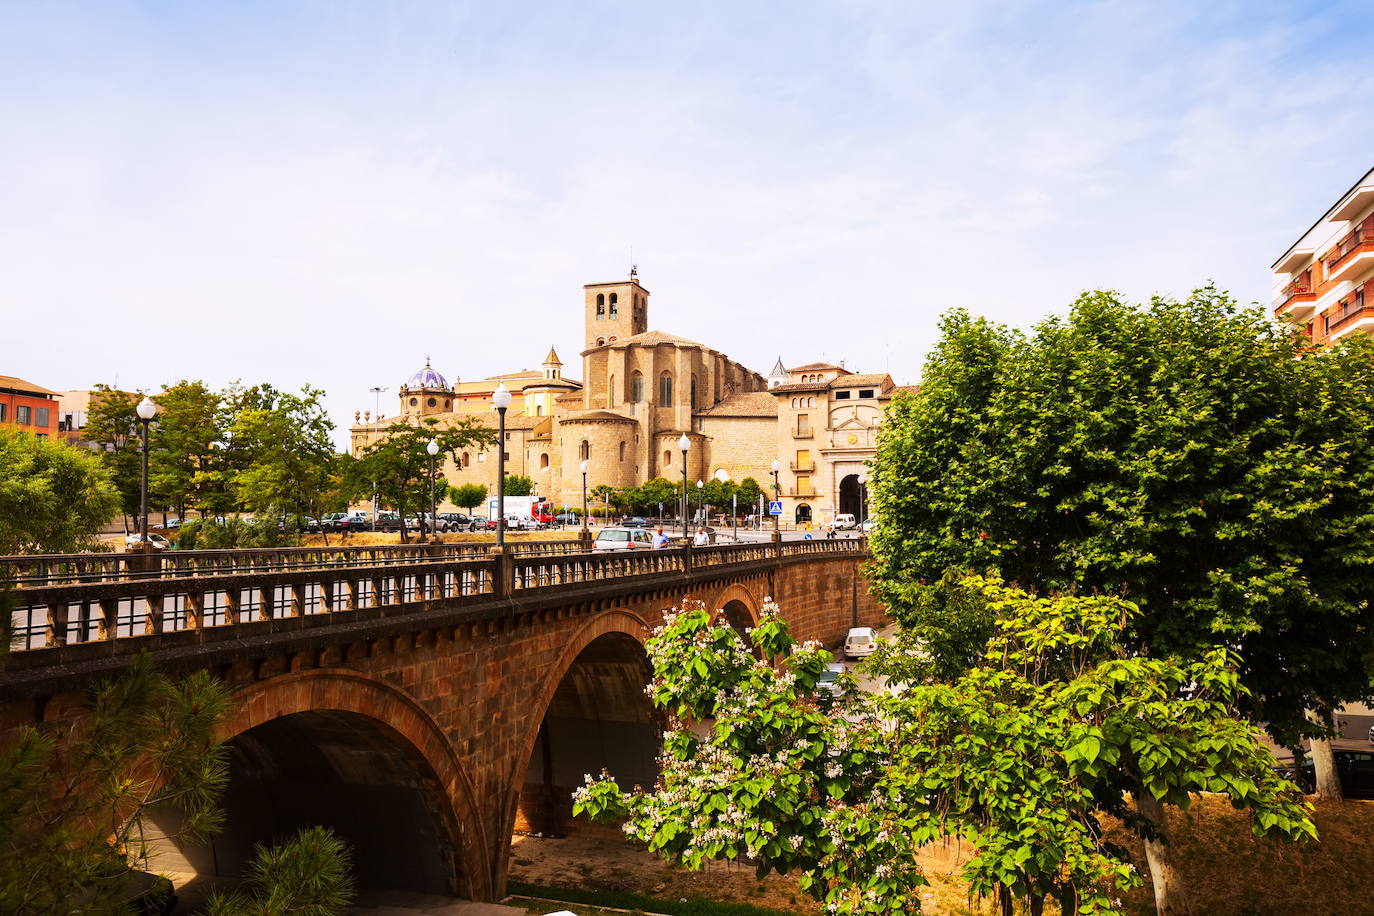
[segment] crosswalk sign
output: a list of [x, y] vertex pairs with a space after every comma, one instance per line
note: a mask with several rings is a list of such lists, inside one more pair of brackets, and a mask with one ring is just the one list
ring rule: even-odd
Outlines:
[[775, 500], [769, 502], [769, 514], [775, 516], [781, 516], [783, 513], [783, 505], [781, 500]]

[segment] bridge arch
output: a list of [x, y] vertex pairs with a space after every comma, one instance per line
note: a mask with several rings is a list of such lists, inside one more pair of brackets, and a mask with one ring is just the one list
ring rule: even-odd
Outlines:
[[715, 622], [723, 621], [729, 624], [740, 636], [746, 645], [751, 645], [748, 630], [758, 625], [762, 601], [744, 585], [736, 583], [726, 587], [714, 596], [707, 604]]
[[635, 611], [612, 608], [584, 623], [567, 643], [530, 705], [525, 735], [510, 783], [512, 789], [505, 820], [508, 830], [560, 835], [570, 824], [572, 790], [582, 783], [584, 773], [597, 774], [604, 767], [628, 784], [650, 784], [656, 775], [662, 723], [644, 691], [652, 675], [644, 644], [650, 633], [650, 624]]
[[233, 711], [219, 732], [231, 748], [231, 775], [223, 806], [228, 814], [225, 831], [213, 839], [208, 863], [191, 862], [201, 874], [237, 874], [253, 845], [316, 822], [332, 828], [352, 846], [355, 875], [360, 886], [450, 894], [475, 899], [493, 899], [495, 863], [470, 780], [441, 729], [422, 707], [398, 688], [348, 669], [314, 669], [267, 679], [234, 692]]

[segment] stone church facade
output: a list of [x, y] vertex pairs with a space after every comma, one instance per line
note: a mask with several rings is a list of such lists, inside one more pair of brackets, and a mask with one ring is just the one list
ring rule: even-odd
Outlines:
[[[556, 348], [551, 348], [540, 368], [453, 384], [428, 363], [399, 389], [397, 414], [383, 417], [360, 411], [350, 432], [355, 455], [396, 421], [416, 423], [430, 416], [443, 423], [470, 416], [494, 430], [498, 424], [490, 396], [500, 382], [514, 395], [506, 416], [506, 473], [530, 476], [538, 493], [560, 506], [581, 506], [581, 462], [588, 461], [587, 486], [636, 487], [657, 476], [680, 482], [684, 464], [678, 441], [688, 435], [687, 475], [691, 484], [720, 473], [737, 482], [751, 476], [771, 495], [775, 460], [785, 524], [826, 523], [841, 511], [857, 515], [865, 464], [873, 456], [884, 406], [900, 389], [887, 374], [861, 375], [825, 362], [786, 369], [780, 359], [766, 378], [709, 346], [649, 328], [649, 294], [633, 271], [627, 280], [585, 285], [582, 380], [566, 378]], [[494, 494], [498, 463], [493, 450], [468, 452], [445, 464], [444, 473], [451, 484], [482, 483]]]

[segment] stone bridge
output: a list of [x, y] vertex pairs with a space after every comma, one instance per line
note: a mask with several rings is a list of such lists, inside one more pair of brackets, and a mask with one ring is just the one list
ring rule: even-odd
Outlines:
[[327, 824], [352, 844], [359, 885], [494, 900], [504, 894], [513, 831], [557, 833], [567, 828], [572, 790], [585, 774], [607, 769], [627, 784], [653, 782], [660, 722], [643, 693], [649, 674], [643, 643], [667, 607], [699, 599], [739, 630], [755, 622], [766, 595], [777, 600], [796, 637], [835, 644], [852, 625], [875, 624], [882, 618], [860, 571], [867, 554], [863, 540], [824, 540], [588, 554], [572, 541], [514, 545], [504, 554], [455, 545], [176, 553], [152, 558], [91, 555], [0, 559], [0, 578], [17, 583], [16, 643], [0, 675], [0, 734], [29, 723], [60, 723], [80, 716], [91, 684], [119, 672], [133, 653], [148, 650], [166, 671], [210, 669], [228, 684], [235, 702], [222, 731], [232, 753], [226, 829], [207, 847], [167, 849], [163, 869], [208, 875], [238, 875], [253, 845], [310, 824]]

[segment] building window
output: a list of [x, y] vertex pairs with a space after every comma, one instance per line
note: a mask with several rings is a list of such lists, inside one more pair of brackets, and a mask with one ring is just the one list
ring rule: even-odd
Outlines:
[[691, 379], [690, 388], [690, 406], [694, 411], [698, 405], [698, 388], [697, 379], [694, 374]]
[[604, 338], [598, 338], [597, 342], [597, 346], [604, 346], [605, 342]]
[[812, 487], [811, 477], [808, 475], [799, 475], [796, 479], [796, 491], [799, 496], [813, 496], [814, 494]]
[[7, 411], [8, 405], [0, 403], [0, 422], [5, 422], [7, 417]]
[[590, 460], [590, 445], [588, 440], [582, 440], [580, 448], [580, 456], [581, 460]]
[[611, 293], [609, 299], [609, 317], [613, 319], [618, 317], [618, 297], [616, 293]]
[[659, 382], [659, 407], [669, 407], [673, 406], [673, 380], [670, 373], [665, 372], [661, 376]]
[[16, 405], [16, 424], [21, 425], [29, 425], [31, 409], [28, 405]]
[[432, 397], [427, 399], [427, 407], [433, 408], [437, 406], [437, 399]]
[[413, 407], [418, 405], [418, 399], [413, 397], [409, 399], [409, 405]]
[[797, 436], [809, 436], [811, 432], [810, 416], [807, 414], [799, 414], [797, 418]]
[[547, 469], [549, 466], [549, 457], [547, 453], [541, 453], [540, 457], [539, 466], [542, 469]]
[[870, 398], [874, 397], [874, 390], [872, 389], [859, 390], [858, 395], [861, 398]]
[[852, 391], [846, 390], [835, 392], [835, 400], [845, 400], [850, 399]]
[[461, 457], [461, 462], [460, 467], [465, 468], [469, 466], [470, 462], [470, 453], [464, 452]]
[[663, 464], [665, 468], [671, 466], [672, 462], [672, 450], [666, 450], [663, 454]]
[[596, 301], [596, 317], [599, 319], [604, 318], [605, 314], [605, 299], [604, 294], [598, 294]]
[[40, 407], [36, 409], [36, 426], [45, 428], [49, 426], [50, 422], [50, 409], [45, 407]]
[[543, 409], [542, 405], [536, 405], [535, 414], [537, 416], [543, 416]]
[[626, 442], [622, 441], [619, 444], [619, 461], [623, 462], [625, 460]]
[[508, 462], [511, 460], [511, 456], [509, 452], [503, 452], [503, 456], [504, 460]]
[[614, 407], [617, 401], [616, 380], [615, 376], [611, 375], [609, 380], [608, 395], [608, 406]]
[[806, 400], [806, 406], [809, 408], [815, 406], [815, 401], [814, 397], [808, 397]]
[[445, 399], [444, 406], [446, 410], [451, 409], [452, 403], [451, 399]]
[[635, 372], [631, 382], [630, 399], [631, 403], [638, 403], [642, 402], [644, 398], [643, 385], [643, 377], [639, 372]]

